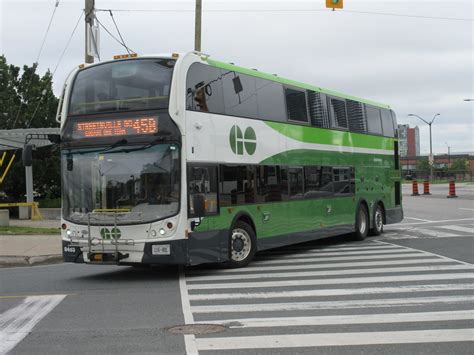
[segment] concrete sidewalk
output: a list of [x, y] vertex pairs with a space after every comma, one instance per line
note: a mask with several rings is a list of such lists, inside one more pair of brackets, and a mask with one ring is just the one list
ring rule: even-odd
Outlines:
[[[42, 264], [62, 262], [62, 246], [60, 233], [55, 235], [0, 235], [0, 268], [16, 266], [28, 266]], [[59, 227], [59, 221], [51, 220], [34, 221], [28, 220], [21, 221], [19, 220], [10, 220], [10, 226], [46, 227]]]

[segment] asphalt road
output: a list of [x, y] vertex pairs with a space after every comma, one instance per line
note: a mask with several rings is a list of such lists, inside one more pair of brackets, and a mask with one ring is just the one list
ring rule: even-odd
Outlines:
[[[313, 354], [317, 352], [328, 354], [380, 353], [471, 354], [474, 337], [474, 273], [473, 269], [474, 207], [474, 184], [458, 189], [459, 199], [447, 199], [443, 186], [432, 188], [433, 195], [413, 197], [404, 189], [405, 220], [401, 224], [387, 226], [384, 235], [355, 243], [345, 236], [260, 253], [248, 269], [228, 270], [214, 266], [194, 267], [182, 271], [173, 267], [138, 268], [65, 264], [0, 270], [0, 354], [9, 351], [13, 354], [113, 353], [207, 354], [255, 354]], [[222, 326], [220, 333], [183, 335], [170, 333], [167, 328], [185, 323], [205, 324]]]

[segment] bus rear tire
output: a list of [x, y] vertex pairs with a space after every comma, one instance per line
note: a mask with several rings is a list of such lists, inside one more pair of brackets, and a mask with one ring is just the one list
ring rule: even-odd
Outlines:
[[374, 236], [378, 236], [382, 234], [383, 232], [383, 226], [384, 214], [383, 209], [380, 203], [378, 203], [374, 213], [373, 222], [373, 227], [370, 231], [370, 235]]
[[361, 204], [358, 209], [356, 215], [355, 231], [353, 236], [355, 240], [361, 241], [365, 239], [367, 237], [369, 226], [369, 220], [367, 208], [366, 209], [365, 205]]
[[255, 233], [252, 227], [243, 221], [237, 221], [231, 229], [229, 241], [229, 260], [227, 264], [228, 268], [238, 268], [247, 266], [253, 258], [256, 252], [256, 238]]

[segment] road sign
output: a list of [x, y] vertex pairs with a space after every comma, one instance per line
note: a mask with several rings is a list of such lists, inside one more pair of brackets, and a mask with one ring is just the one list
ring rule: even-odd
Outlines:
[[432, 154], [430, 154], [429, 157], [429, 164], [432, 166], [434, 163], [434, 158]]
[[334, 8], [342, 9], [343, 7], [343, 0], [326, 0], [326, 7], [329, 8], [336, 9]]

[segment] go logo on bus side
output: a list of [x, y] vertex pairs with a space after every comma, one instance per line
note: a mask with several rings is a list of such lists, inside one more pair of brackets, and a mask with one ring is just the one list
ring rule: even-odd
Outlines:
[[107, 228], [101, 228], [100, 232], [102, 239], [119, 239], [121, 236], [121, 231], [117, 228], [113, 228], [110, 230]]
[[238, 125], [234, 125], [230, 131], [229, 138], [229, 142], [232, 150], [234, 154], [243, 155], [244, 153], [244, 147], [247, 154], [252, 155], [255, 153], [257, 144], [256, 137], [256, 133], [252, 127], [246, 127], [244, 134]]

